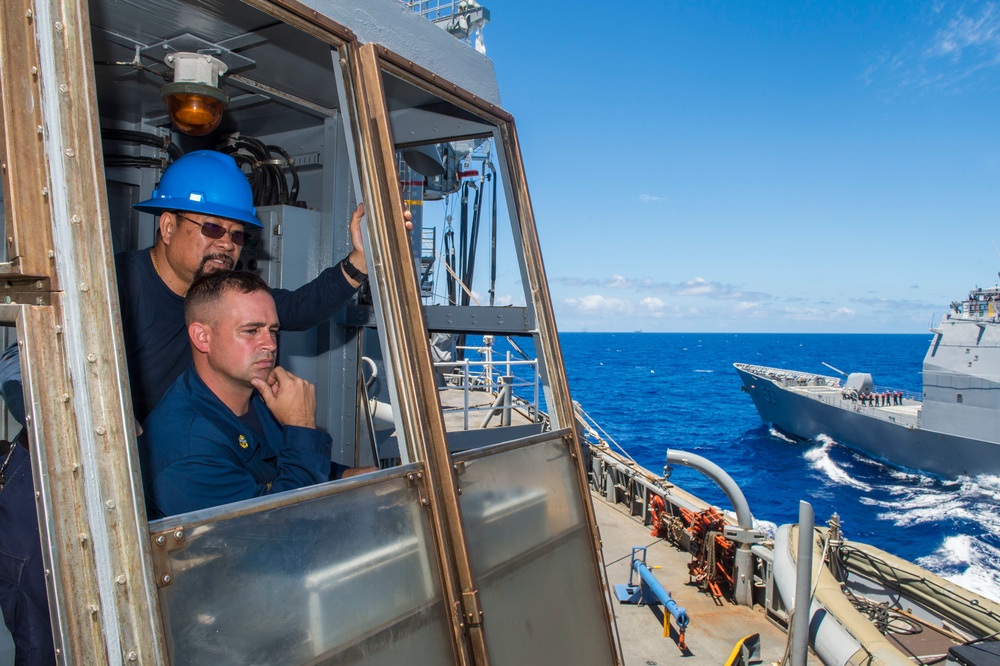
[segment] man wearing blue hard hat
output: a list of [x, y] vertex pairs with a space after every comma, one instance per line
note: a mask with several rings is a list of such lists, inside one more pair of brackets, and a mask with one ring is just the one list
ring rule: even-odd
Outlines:
[[[194, 279], [203, 273], [236, 267], [245, 238], [246, 227], [262, 228], [256, 216], [250, 183], [233, 158], [221, 152], [202, 150], [183, 155], [166, 170], [151, 198], [135, 205], [134, 209], [158, 215], [158, 237], [152, 248], [118, 255], [115, 260], [134, 411], [141, 424], [173, 381], [190, 365], [190, 353], [183, 311], [183, 299]], [[359, 205], [349, 222], [353, 249], [341, 262], [321, 273], [315, 280], [294, 291], [276, 289], [273, 293], [283, 330], [309, 329], [337, 313], [367, 278], [367, 266], [361, 240], [360, 223], [365, 210]]]
[[[116, 267], [124, 335], [135, 418], [141, 423], [178, 376], [192, 363], [184, 313], [184, 295], [199, 275], [236, 266], [248, 227], [260, 228], [249, 182], [231, 155], [202, 149], [182, 156], [167, 168], [151, 198], [133, 208], [158, 215], [158, 235], [153, 247], [116, 255]], [[15, 642], [17, 663], [46, 664], [55, 662], [27, 444], [23, 439], [0, 449], [0, 554], [0, 608]], [[291, 330], [307, 329], [329, 318], [342, 308], [368, 276], [359, 223], [365, 212], [360, 204], [351, 216], [350, 229], [353, 249], [344, 259], [296, 291], [276, 290], [272, 292], [282, 327]], [[13, 345], [0, 356], [0, 390], [10, 411], [23, 425], [24, 419], [18, 347]]]

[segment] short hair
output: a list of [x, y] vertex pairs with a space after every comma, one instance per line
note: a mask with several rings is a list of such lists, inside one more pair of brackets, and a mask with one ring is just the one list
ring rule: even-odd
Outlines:
[[255, 273], [239, 270], [222, 270], [205, 274], [194, 281], [188, 291], [184, 303], [185, 322], [189, 327], [196, 319], [196, 313], [206, 306], [216, 304], [226, 293], [234, 291], [239, 293], [248, 294], [260, 291], [270, 293], [270, 289], [264, 280]]

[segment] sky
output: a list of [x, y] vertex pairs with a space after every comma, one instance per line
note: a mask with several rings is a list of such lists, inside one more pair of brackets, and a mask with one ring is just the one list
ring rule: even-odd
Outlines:
[[1000, 176], [1000, 4], [991, 2], [747, 2], [539, 3], [535, 0], [482, 0], [492, 17], [484, 32], [487, 54], [495, 65], [504, 109], [514, 114], [558, 326], [569, 331], [923, 333], [974, 286], [995, 286], [1000, 265], [1000, 196], [996, 187]]

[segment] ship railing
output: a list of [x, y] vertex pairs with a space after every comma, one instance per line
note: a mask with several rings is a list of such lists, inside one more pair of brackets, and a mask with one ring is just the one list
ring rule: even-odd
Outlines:
[[[477, 346], [457, 346], [458, 350], [479, 354], [479, 359], [464, 358], [459, 361], [443, 361], [434, 363], [434, 367], [440, 372], [446, 387], [463, 391], [463, 421], [465, 430], [470, 429], [470, 420], [474, 412], [487, 412], [476, 427], [486, 428], [495, 416], [500, 416], [503, 425], [511, 425], [513, 413], [516, 412], [533, 423], [541, 423], [543, 416], [539, 405], [540, 385], [537, 359], [514, 359], [510, 351], [500, 354], [490, 345]], [[472, 397], [473, 392], [487, 392], [495, 398], [489, 405], [473, 405]]]
[[765, 377], [788, 385], [807, 386], [823, 386], [837, 388], [841, 386], [841, 382], [839, 378], [830, 377], [813, 373], [746, 364], [740, 364], [744, 369], [752, 374]]
[[[899, 393], [905, 405], [906, 402], [915, 403], [921, 403], [923, 398], [921, 393], [908, 390], [902, 390], [888, 386], [874, 385], [871, 389], [871, 394], [878, 395], [887, 393], [891, 396]], [[846, 388], [841, 395], [845, 397], [850, 396]], [[887, 406], [899, 406], [891, 404]]]
[[632, 464], [637, 466], [638, 464], [621, 445], [600, 426], [582, 407], [578, 402], [573, 401], [574, 411], [579, 427], [580, 434], [588, 444], [594, 445], [600, 447], [608, 447], [617, 450], [618, 453]]
[[454, 36], [468, 43], [477, 35], [475, 46], [480, 49], [481, 44], [482, 30], [489, 21], [490, 17], [489, 11], [474, 0], [399, 0], [402, 4], [412, 11], [428, 19]]
[[465, 11], [464, 3], [459, 0], [400, 0], [401, 3], [415, 12], [433, 21], [443, 18], [447, 18], [461, 14]]
[[900, 392], [904, 401], [922, 402], [923, 397], [921, 393], [907, 390], [902, 390], [890, 387], [875, 385], [872, 390], [873, 393], [883, 393], [887, 392], [891, 394]]
[[[708, 503], [669, 482], [665, 477], [656, 475], [637, 463], [626, 453], [613, 450], [603, 439], [599, 427], [595, 425], [595, 432], [586, 433], [589, 445], [585, 460], [592, 492], [603, 497], [609, 503], [623, 506], [633, 519], [646, 526], [653, 526], [654, 512], [651, 501], [654, 496], [663, 499], [663, 516], [674, 522], [681, 521], [683, 513], [698, 514], [712, 507]], [[769, 539], [750, 547], [751, 559], [748, 566], [753, 573], [750, 600], [751, 605], [763, 607], [769, 618], [781, 624], [787, 624], [788, 617], [777, 591], [773, 576], [773, 552]], [[689, 551], [692, 543], [689, 529], [683, 528], [675, 535], [677, 546]], [[735, 515], [729, 510], [722, 513], [728, 525], [736, 525]], [[576, 404], [577, 417], [593, 423], [589, 416]]]
[[[814, 393], [806, 394], [807, 397], [841, 409], [851, 410], [869, 417], [911, 428], [918, 426], [919, 418], [919, 411], [916, 416], [905, 412], [893, 411], [891, 407], [910, 407], [921, 404], [921, 396], [913, 392], [903, 391], [903, 399], [901, 403], [894, 403], [890, 400], [888, 404], [870, 405], [860, 400], [852, 400], [845, 391], [838, 394], [830, 393]], [[892, 393], [892, 389], [881, 387], [873, 387], [872, 394], [879, 394], [887, 392]]]

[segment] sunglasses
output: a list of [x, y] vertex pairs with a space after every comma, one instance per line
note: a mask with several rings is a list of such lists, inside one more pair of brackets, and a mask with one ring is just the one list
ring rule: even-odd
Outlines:
[[228, 233], [233, 243], [237, 246], [243, 246], [247, 236], [243, 230], [235, 230], [229, 231], [220, 225], [210, 222], [199, 222], [175, 212], [175, 216], [182, 219], [197, 225], [201, 228], [201, 234], [206, 237], [215, 240], [219, 239]]

